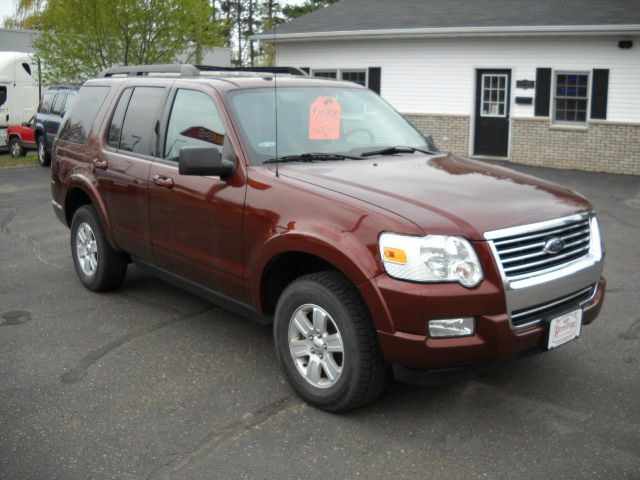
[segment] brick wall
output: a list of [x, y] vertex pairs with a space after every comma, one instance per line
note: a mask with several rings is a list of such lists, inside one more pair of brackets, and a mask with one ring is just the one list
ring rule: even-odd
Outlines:
[[457, 155], [464, 156], [468, 156], [469, 128], [470, 120], [469, 116], [428, 115], [422, 114], [405, 114], [404, 116], [418, 128], [421, 132], [432, 136], [437, 146], [443, 151], [450, 151]]
[[511, 145], [510, 160], [514, 162], [548, 167], [640, 175], [640, 125], [628, 124], [600, 121], [591, 121], [585, 129], [560, 128], [549, 124], [549, 119], [535, 119], [513, 118], [511, 124]]
[[[575, 128], [551, 126], [548, 118], [512, 118], [510, 136], [511, 134], [510, 156], [508, 160], [518, 163], [557, 168], [640, 175], [640, 124], [629, 124], [594, 120], [589, 122], [587, 128]], [[468, 156], [470, 119], [468, 116], [429, 115], [421, 114], [405, 114], [406, 118], [410, 121], [423, 133], [432, 135], [438, 147], [444, 151], [450, 151], [461, 156]]]

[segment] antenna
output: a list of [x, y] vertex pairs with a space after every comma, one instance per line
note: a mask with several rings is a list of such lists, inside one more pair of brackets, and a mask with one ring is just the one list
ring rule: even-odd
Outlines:
[[[278, 146], [278, 110], [277, 87], [277, 74], [278, 73], [274, 72], [274, 100], [275, 122], [275, 156], [276, 160], [275, 169], [275, 173], [276, 177], [279, 177]], [[273, 35], [274, 63], [277, 68], [277, 46], [276, 29], [277, 25], [276, 21], [272, 16], [273, 26]]]

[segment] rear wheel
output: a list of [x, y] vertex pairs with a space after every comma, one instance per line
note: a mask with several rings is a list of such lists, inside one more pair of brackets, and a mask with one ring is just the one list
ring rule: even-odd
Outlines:
[[279, 299], [275, 314], [274, 335], [278, 355], [283, 368], [290, 382], [301, 397], [313, 405], [327, 411], [340, 412], [357, 408], [371, 402], [383, 389], [390, 377], [388, 365], [384, 362], [373, 323], [367, 309], [356, 288], [339, 272], [327, 271], [304, 276], [296, 280], [287, 287]]
[[12, 158], [16, 158], [23, 157], [26, 155], [26, 150], [23, 145], [19, 137], [14, 137], [10, 139], [8, 146]]
[[37, 139], [37, 147], [38, 159], [41, 166], [45, 167], [50, 165], [50, 155], [46, 151], [44, 139], [44, 135], [40, 135]]
[[75, 269], [80, 280], [86, 288], [95, 291], [106, 291], [118, 288], [122, 283], [126, 275], [127, 267], [127, 259], [125, 254], [116, 251], [110, 246], [99, 217], [93, 205], [84, 205], [75, 212], [71, 227], [71, 249]]

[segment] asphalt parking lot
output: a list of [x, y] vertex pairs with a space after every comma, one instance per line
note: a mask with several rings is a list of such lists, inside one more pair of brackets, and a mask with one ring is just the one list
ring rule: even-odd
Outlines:
[[423, 388], [394, 383], [375, 404], [350, 414], [332, 415], [308, 407], [296, 397], [279, 370], [269, 330], [131, 268], [124, 286], [117, 292], [99, 295], [85, 290], [77, 280], [69, 253], [68, 230], [55, 219], [50, 202], [49, 169], [34, 167], [0, 169], [0, 479], [302, 479], [404, 478], [433, 479], [640, 479], [640, 177], [588, 173], [517, 166], [519, 170], [565, 184], [590, 198], [599, 213], [606, 246], [607, 297], [600, 317], [584, 330], [583, 337], [552, 352], [522, 359], [455, 385]]

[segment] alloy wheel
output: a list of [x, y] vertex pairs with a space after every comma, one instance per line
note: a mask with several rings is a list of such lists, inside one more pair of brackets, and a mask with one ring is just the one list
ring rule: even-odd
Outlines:
[[299, 307], [292, 316], [289, 323], [289, 350], [297, 370], [306, 381], [317, 388], [328, 388], [336, 384], [344, 369], [345, 361], [343, 340], [335, 322], [327, 312], [318, 305], [306, 304]]
[[98, 265], [98, 254], [96, 238], [92, 229], [88, 223], [83, 222], [78, 227], [76, 235], [76, 253], [79, 265], [84, 273], [88, 276], [94, 275]]

